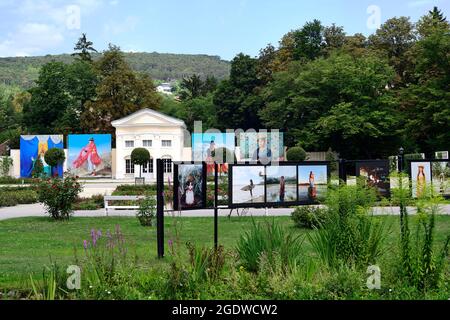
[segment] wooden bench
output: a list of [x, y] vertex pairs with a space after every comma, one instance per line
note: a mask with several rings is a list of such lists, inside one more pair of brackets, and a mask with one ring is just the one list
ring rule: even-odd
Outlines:
[[107, 217], [109, 213], [109, 209], [134, 209], [134, 210], [139, 208], [139, 205], [130, 205], [124, 206], [112, 205], [114, 206], [109, 205], [109, 201], [136, 201], [147, 198], [144, 196], [105, 196], [104, 199], [104, 206]]

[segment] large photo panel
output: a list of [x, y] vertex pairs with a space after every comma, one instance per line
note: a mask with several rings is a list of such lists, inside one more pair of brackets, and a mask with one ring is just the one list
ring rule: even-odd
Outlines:
[[364, 161], [356, 163], [356, 172], [357, 176], [363, 178], [366, 184], [367, 185], [376, 189], [379, 196], [388, 197], [390, 196], [389, 168], [389, 161], [383, 161]]
[[243, 161], [260, 161], [261, 163], [268, 164], [272, 161], [284, 161], [284, 149], [283, 132], [244, 132], [239, 134], [240, 160]]
[[286, 204], [293, 203], [297, 202], [297, 165], [281, 165], [279, 166], [266, 166], [266, 182], [267, 204]]
[[68, 136], [68, 169], [74, 174], [84, 178], [89, 177], [104, 178], [108, 178], [112, 177], [112, 162], [111, 139], [111, 134], [75, 134]]
[[235, 137], [234, 133], [192, 133], [192, 145], [193, 161], [197, 162], [201, 161], [212, 162], [217, 150], [218, 149], [225, 148], [234, 155], [235, 149]]
[[447, 161], [432, 161], [432, 179], [433, 187], [435, 194], [439, 194], [447, 198], [450, 197], [450, 163], [447, 159]]
[[230, 203], [230, 207], [234, 207], [239, 206], [244, 207], [248, 206], [249, 207], [256, 205], [264, 205], [266, 200], [265, 193], [265, 167], [261, 165], [233, 165], [231, 168], [229, 187], [231, 192]]
[[419, 198], [425, 195], [432, 186], [431, 181], [432, 181], [431, 166], [431, 162], [427, 161], [421, 161], [419, 162], [410, 162], [411, 182], [411, 190], [413, 198]]
[[301, 203], [315, 203], [320, 200], [325, 198], [326, 196], [328, 185], [328, 164], [305, 164], [307, 163], [298, 165], [298, 201]]
[[58, 176], [63, 177], [63, 166], [62, 164], [52, 169], [46, 162], [44, 156], [47, 151], [54, 148], [63, 149], [63, 135], [22, 135], [20, 138], [20, 176], [23, 178], [29, 178], [33, 177], [37, 163], [41, 161], [43, 169], [41, 174], [48, 177]]
[[206, 208], [206, 164], [201, 162], [197, 163], [191, 162], [193, 163], [176, 163], [174, 171], [174, 210], [191, 210]]

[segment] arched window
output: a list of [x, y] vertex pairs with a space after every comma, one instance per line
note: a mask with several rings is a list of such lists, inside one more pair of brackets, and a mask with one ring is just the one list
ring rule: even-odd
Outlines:
[[154, 171], [153, 162], [153, 158], [151, 157], [149, 162], [148, 162], [144, 165], [143, 165], [142, 169], [143, 167], [143, 173], [153, 173]]

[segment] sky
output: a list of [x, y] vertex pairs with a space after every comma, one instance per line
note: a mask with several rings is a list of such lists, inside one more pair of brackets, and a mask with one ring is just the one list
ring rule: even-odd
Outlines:
[[344, 27], [348, 34], [361, 33], [368, 35], [374, 32], [381, 23], [394, 16], [409, 16], [413, 22], [437, 5], [450, 19], [450, 0], [271, 0], [127, 0], [0, 0], [0, 57], [56, 54], [73, 52], [74, 44], [83, 32], [94, 42], [94, 47], [99, 51], [107, 49], [109, 42], [118, 45], [126, 52], [146, 52], [204, 54], [219, 56], [223, 59], [230, 60], [240, 52], [254, 56], [269, 43], [276, 46], [281, 37], [291, 30], [301, 27], [305, 22], [318, 18], [325, 26], [334, 23]]

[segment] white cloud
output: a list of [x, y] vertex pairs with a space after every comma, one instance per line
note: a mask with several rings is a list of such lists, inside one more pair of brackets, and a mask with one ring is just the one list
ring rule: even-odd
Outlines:
[[81, 15], [77, 20], [76, 28], [79, 29], [80, 23], [80, 18], [95, 13], [103, 4], [105, 0], [71, 0], [64, 3], [59, 0], [29, 0], [15, 1], [13, 5], [11, 0], [0, 0], [0, 8], [8, 8], [10, 13], [14, 18], [15, 24], [10, 27], [12, 31], [5, 35], [0, 35], [0, 56], [19, 56], [40, 54], [44, 54], [50, 50], [54, 49], [63, 44], [66, 35], [73, 35], [74, 18], [74, 10], [67, 10], [71, 6], [78, 7]]
[[4, 57], [11, 56], [25, 56], [39, 54], [43, 54], [45, 50], [53, 48], [63, 43], [64, 37], [61, 31], [51, 25], [36, 23], [26, 23], [18, 28], [14, 33], [8, 34], [7, 39], [0, 42], [0, 56]]

